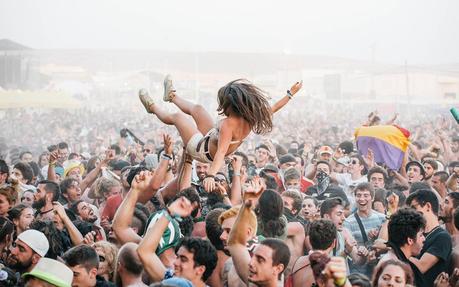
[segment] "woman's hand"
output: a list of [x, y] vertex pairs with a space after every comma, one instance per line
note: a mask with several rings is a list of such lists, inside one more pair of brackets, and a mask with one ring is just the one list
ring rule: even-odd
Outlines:
[[298, 82], [297, 82], [289, 89], [291, 90], [289, 90], [292, 96], [296, 94], [302, 87], [302, 81]]

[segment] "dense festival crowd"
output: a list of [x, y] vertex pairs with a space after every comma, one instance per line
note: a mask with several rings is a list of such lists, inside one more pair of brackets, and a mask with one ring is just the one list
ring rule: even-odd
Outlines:
[[[241, 136], [245, 122], [237, 123], [220, 158], [219, 154], [225, 127], [217, 126], [217, 139], [203, 131], [199, 142], [206, 145], [208, 160], [198, 160], [190, 154], [187, 135], [189, 129], [181, 130], [180, 121], [202, 128], [193, 111], [204, 107], [194, 104], [188, 109], [175, 94], [164, 100], [178, 105], [180, 115], [158, 111], [165, 103], [140, 96], [145, 109], [154, 116], [140, 111], [141, 103], [134, 97], [132, 106], [101, 108], [93, 110], [53, 111], [5, 110], [1, 119], [0, 159], [0, 286], [249, 286], [455, 286], [459, 278], [459, 187], [459, 130], [456, 121], [439, 108], [416, 106], [394, 115], [379, 113], [367, 104], [332, 103], [308, 100], [296, 105], [294, 94], [302, 87], [294, 85], [283, 98], [273, 105], [272, 131]], [[401, 166], [395, 170], [376, 160], [371, 149], [364, 155], [355, 143], [354, 130], [359, 127], [389, 126], [397, 124], [411, 132], [410, 141]], [[219, 91], [220, 122], [233, 117], [234, 106], [225, 106], [225, 93], [239, 93], [240, 86]], [[248, 126], [248, 132], [257, 128], [256, 123]], [[279, 102], [283, 109], [277, 113]]]

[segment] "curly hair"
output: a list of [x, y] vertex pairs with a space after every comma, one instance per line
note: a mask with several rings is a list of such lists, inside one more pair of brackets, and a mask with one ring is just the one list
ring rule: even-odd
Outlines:
[[416, 239], [417, 233], [425, 228], [426, 221], [421, 213], [411, 208], [402, 208], [392, 215], [388, 224], [388, 240], [398, 246], [403, 246], [408, 242], [408, 238]]
[[180, 241], [176, 248], [176, 254], [181, 247], [186, 248], [189, 252], [193, 253], [194, 266], [205, 266], [205, 270], [202, 276], [202, 280], [205, 282], [212, 273], [216, 266], [218, 260], [217, 255], [217, 251], [210, 242], [210, 241], [199, 238], [193, 237], [183, 237]]
[[320, 219], [314, 221], [310, 223], [309, 228], [309, 238], [311, 245], [314, 250], [325, 250], [330, 247], [333, 243], [337, 236], [337, 230], [335, 226], [332, 221], [325, 219]]
[[237, 115], [247, 121], [254, 133], [259, 134], [265, 134], [271, 131], [273, 127], [272, 116], [272, 110], [267, 97], [263, 91], [248, 81], [243, 79], [237, 79], [220, 88], [218, 92], [218, 107], [217, 111], [221, 114], [228, 115], [228, 108]]
[[104, 198], [106, 194], [110, 192], [111, 188], [118, 186], [120, 186], [120, 183], [116, 180], [104, 177], [101, 177], [94, 182], [95, 188], [94, 193], [97, 199], [98, 198]]
[[372, 281], [373, 285], [371, 286], [378, 286], [378, 282], [379, 278], [386, 267], [390, 265], [394, 265], [399, 267], [404, 271], [405, 275], [405, 286], [412, 285], [413, 285], [414, 281], [414, 278], [413, 273], [409, 265], [406, 264], [398, 260], [391, 259], [384, 262], [374, 271]]

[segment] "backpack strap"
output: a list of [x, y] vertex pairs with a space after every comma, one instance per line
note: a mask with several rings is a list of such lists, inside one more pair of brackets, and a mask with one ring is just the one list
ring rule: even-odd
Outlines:
[[363, 224], [359, 215], [355, 211], [354, 216], [359, 226], [361, 233], [364, 244], [366, 244], [368, 242], [368, 238], [364, 228]]

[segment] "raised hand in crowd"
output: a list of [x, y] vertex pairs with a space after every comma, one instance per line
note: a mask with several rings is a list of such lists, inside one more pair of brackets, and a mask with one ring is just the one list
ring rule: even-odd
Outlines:
[[55, 201], [51, 204], [53, 204], [53, 210], [55, 214], [59, 217], [68, 233], [72, 242], [75, 246], [80, 244], [82, 243], [84, 239], [81, 233], [80, 232], [73, 223], [68, 216], [63, 205], [59, 202]]
[[123, 200], [121, 204], [117, 210], [112, 223], [112, 228], [119, 242], [122, 244], [129, 242], [139, 243], [142, 238], [130, 226], [134, 213], [135, 207], [140, 195], [150, 188], [150, 182], [153, 177], [152, 173], [148, 171], [142, 171], [135, 176], [131, 184], [131, 188], [128, 194]]
[[263, 192], [264, 188], [260, 177], [257, 176], [253, 178], [247, 183], [243, 185], [243, 200], [244, 204], [248, 207], [255, 207], [256, 203], [257, 203], [259, 198]]

